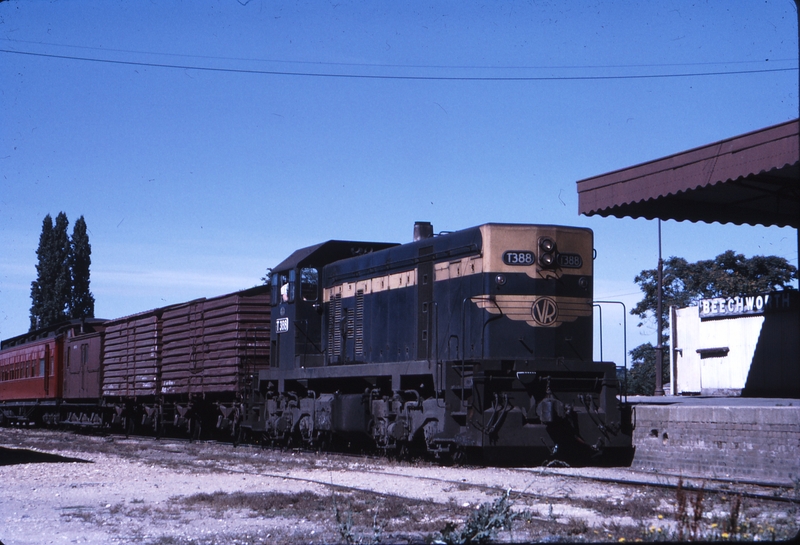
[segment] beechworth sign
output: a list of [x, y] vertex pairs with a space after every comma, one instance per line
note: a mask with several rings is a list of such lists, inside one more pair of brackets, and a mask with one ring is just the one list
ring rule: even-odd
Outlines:
[[765, 312], [775, 312], [797, 310], [797, 290], [785, 290], [770, 293], [741, 296], [716, 298], [700, 300], [698, 304], [699, 310], [699, 315], [701, 319], [750, 315], [759, 315]]

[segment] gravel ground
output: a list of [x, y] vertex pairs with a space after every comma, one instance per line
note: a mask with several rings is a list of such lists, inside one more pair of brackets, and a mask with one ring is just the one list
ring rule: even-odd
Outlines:
[[[800, 518], [796, 503], [742, 499], [729, 484], [719, 493], [677, 491], [643, 485], [618, 485], [579, 476], [620, 479], [633, 477], [628, 469], [478, 468], [442, 467], [425, 462], [403, 463], [341, 455], [269, 450], [209, 442], [192, 443], [171, 439], [108, 437], [47, 431], [4, 428], [0, 432], [0, 541], [5, 545], [60, 543], [145, 543], [149, 544], [276, 543], [419, 543], [468, 541], [468, 530], [486, 527], [477, 515], [493, 515], [507, 526], [493, 530], [494, 542], [659, 540], [682, 537], [761, 539], [785, 539], [796, 534]], [[667, 482], [666, 476], [638, 474], [637, 481]], [[798, 491], [774, 491], [786, 497]]]

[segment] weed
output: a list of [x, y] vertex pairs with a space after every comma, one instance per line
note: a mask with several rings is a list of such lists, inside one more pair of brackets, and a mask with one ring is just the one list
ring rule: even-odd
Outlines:
[[[676, 512], [675, 519], [677, 523], [677, 534], [678, 541], [682, 541], [689, 540], [693, 541], [697, 540], [700, 529], [700, 525], [703, 519], [705, 493], [704, 486], [696, 493], [693, 499], [690, 499], [683, 486], [683, 480], [681, 476], [678, 482], [676, 493]], [[691, 506], [691, 515], [689, 512], [688, 506]]]
[[370, 539], [365, 536], [361, 536], [355, 533], [354, 528], [352, 502], [349, 506], [345, 514], [341, 512], [336, 501], [336, 496], [334, 493], [333, 497], [334, 513], [338, 531], [343, 543], [349, 545], [369, 543], [377, 544], [381, 543], [383, 527], [378, 521], [378, 516], [377, 512], [373, 514], [372, 529], [372, 535]]
[[703, 486], [692, 495], [684, 488], [682, 479], [679, 479], [676, 495], [674, 519], [676, 523], [673, 529], [653, 525], [642, 529], [643, 539], [647, 541], [751, 541], [769, 541], [784, 540], [796, 537], [798, 528], [796, 518], [785, 514], [765, 515], [763, 511], [764, 505], [749, 505], [740, 494], [718, 497], [718, 502], [714, 502], [714, 495], [709, 498]]
[[565, 533], [569, 536], [580, 535], [586, 534], [589, 530], [589, 526], [585, 520], [581, 518], [577, 518], [571, 517], [566, 524], [564, 529]]
[[318, 511], [322, 509], [319, 495], [306, 491], [295, 493], [247, 493], [239, 492], [229, 493], [218, 491], [213, 493], [200, 493], [180, 499], [185, 505], [190, 506], [206, 507], [218, 510], [239, 509], [249, 509], [263, 514], [290, 509], [306, 512]]
[[742, 499], [741, 495], [736, 495], [731, 498], [731, 502], [727, 519], [727, 532], [734, 533], [738, 532], [742, 507]]
[[355, 543], [355, 536], [353, 532], [353, 526], [352, 509], [348, 509], [345, 518], [341, 513], [336, 502], [336, 497], [334, 493], [333, 499], [335, 518], [338, 532], [344, 543], [349, 544]]
[[497, 531], [501, 529], [510, 529], [512, 520], [518, 516], [510, 510], [513, 504], [509, 499], [510, 489], [493, 502], [486, 502], [479, 506], [477, 510], [472, 513], [468, 521], [458, 530], [453, 523], [448, 522], [438, 539], [434, 539], [434, 543], [450, 545], [466, 545], [487, 543], [493, 539]]
[[554, 513], [553, 505], [552, 503], [548, 503], [548, 518], [552, 521], [556, 521], [557, 517]]

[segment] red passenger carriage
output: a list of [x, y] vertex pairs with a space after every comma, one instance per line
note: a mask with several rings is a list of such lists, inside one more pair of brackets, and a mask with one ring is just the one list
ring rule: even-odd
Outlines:
[[62, 391], [63, 361], [63, 337], [54, 335], [47, 337], [33, 340], [29, 342], [0, 351], [0, 399], [5, 401], [20, 400], [36, 400], [57, 399], [61, 397]]

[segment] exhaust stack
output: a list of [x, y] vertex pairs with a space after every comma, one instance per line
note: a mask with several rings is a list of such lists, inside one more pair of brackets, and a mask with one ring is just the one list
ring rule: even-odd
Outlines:
[[424, 239], [433, 238], [434, 235], [433, 230], [433, 225], [429, 222], [415, 222], [413, 236], [413, 242], [419, 241]]

